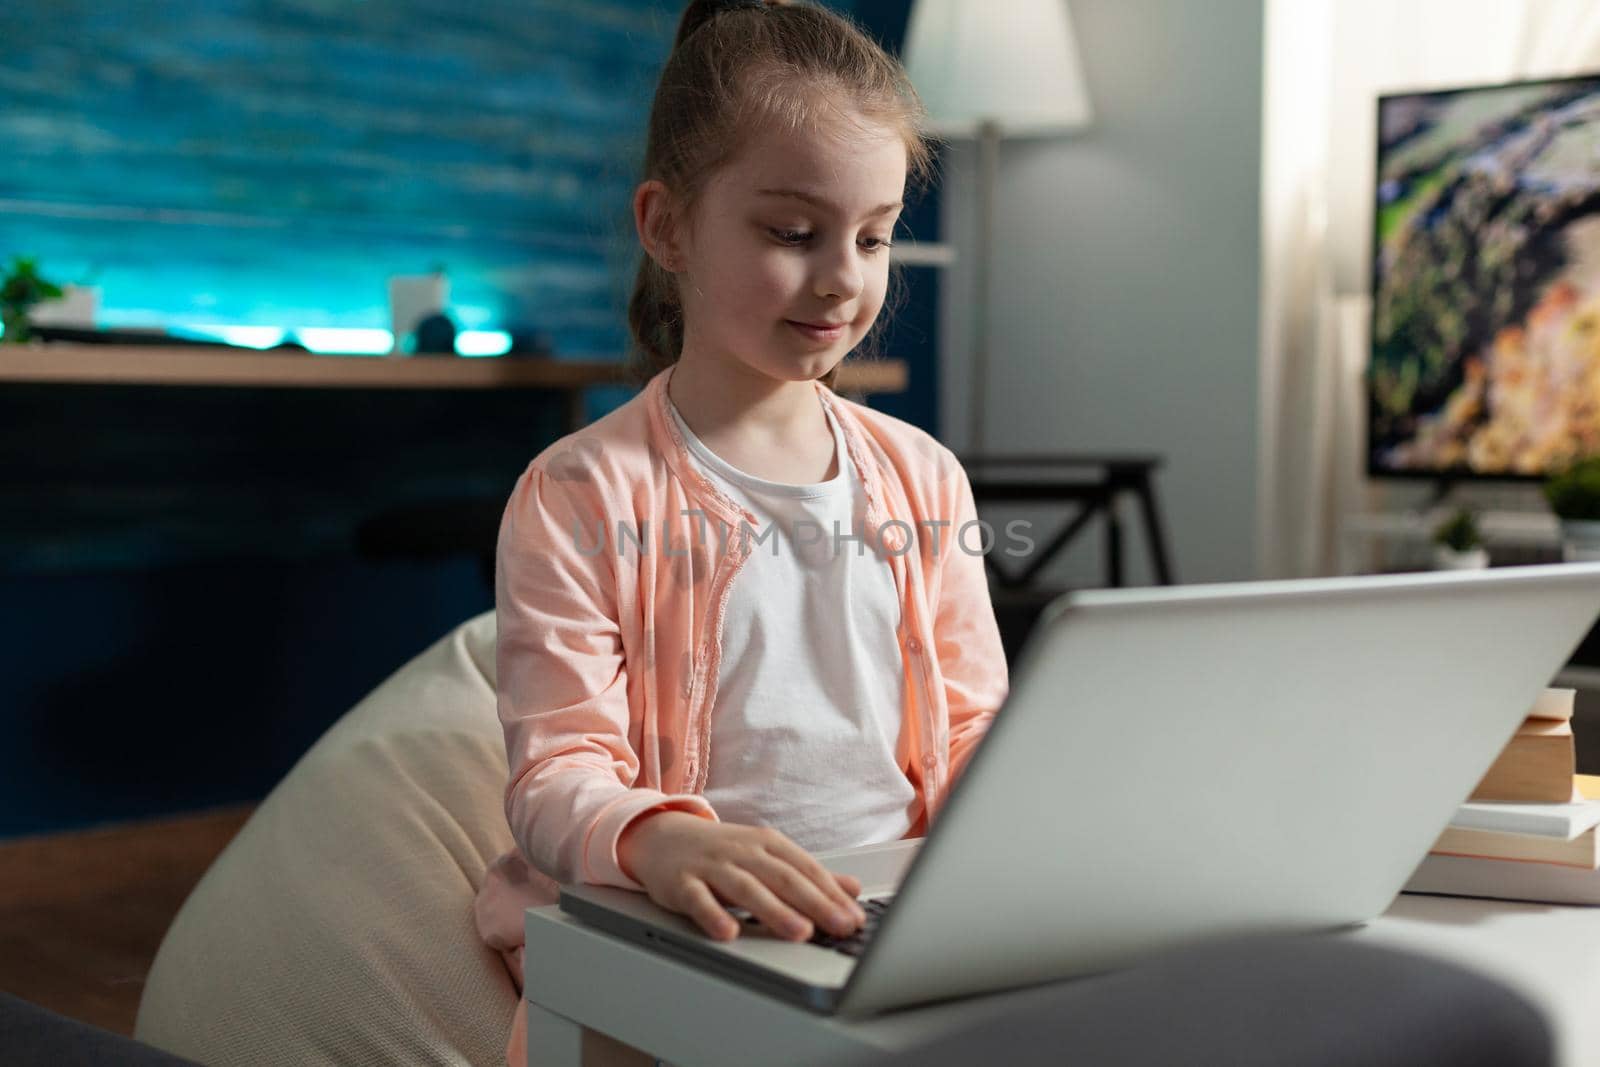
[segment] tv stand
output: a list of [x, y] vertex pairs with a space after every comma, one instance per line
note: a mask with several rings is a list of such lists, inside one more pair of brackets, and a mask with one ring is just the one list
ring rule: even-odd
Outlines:
[[[1434, 498], [1429, 506], [1393, 511], [1352, 513], [1341, 520], [1338, 543], [1338, 573], [1348, 575], [1380, 571], [1426, 569], [1429, 565], [1433, 529], [1445, 517]], [[1550, 511], [1508, 510], [1484, 510], [1478, 516], [1480, 529], [1492, 557], [1523, 563], [1559, 561], [1561, 540], [1558, 521]]]

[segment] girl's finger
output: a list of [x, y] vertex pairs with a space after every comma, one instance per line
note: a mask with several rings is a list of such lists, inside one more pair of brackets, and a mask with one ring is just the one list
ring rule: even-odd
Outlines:
[[[817, 885], [840, 907], [852, 914], [858, 923], [865, 921], [865, 916], [853, 893], [849, 893], [842, 887], [838, 878], [811, 855], [792, 841], [786, 838], [780, 842], [768, 846], [767, 850], [793, 866]], [[856, 893], [861, 888], [857, 882]]]
[[753, 873], [737, 866], [719, 866], [706, 878], [711, 886], [724, 900], [744, 907], [756, 918], [779, 936], [793, 940], [805, 940], [812, 935], [812, 925], [807, 918], [787, 905]]
[[836, 936], [845, 936], [855, 931], [860, 924], [853, 912], [810, 878], [783, 859], [763, 852], [760, 858], [753, 861], [752, 872], [784, 901]]
[[718, 940], [732, 940], [739, 932], [738, 923], [718, 901], [704, 881], [692, 877], [681, 891], [679, 900], [672, 905], [672, 909], [690, 917], [712, 938]]

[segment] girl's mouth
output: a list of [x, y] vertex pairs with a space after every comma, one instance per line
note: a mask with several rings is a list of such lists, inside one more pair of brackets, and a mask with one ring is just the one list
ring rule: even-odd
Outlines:
[[842, 324], [830, 327], [822, 327], [790, 320], [785, 320], [788, 324], [796, 329], [803, 335], [813, 340], [824, 341], [835, 341], [842, 337], [846, 330], [846, 326]]

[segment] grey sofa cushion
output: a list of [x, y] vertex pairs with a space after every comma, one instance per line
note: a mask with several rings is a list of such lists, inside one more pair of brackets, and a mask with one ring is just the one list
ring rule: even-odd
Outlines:
[[120, 1065], [124, 1067], [198, 1067], [194, 1063], [104, 1029], [64, 1016], [0, 991], [0, 1056], [9, 1067], [72, 1067], [76, 1065]]

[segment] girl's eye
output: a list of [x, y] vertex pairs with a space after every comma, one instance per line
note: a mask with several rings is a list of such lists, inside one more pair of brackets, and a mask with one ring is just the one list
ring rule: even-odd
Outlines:
[[[772, 229], [770, 232], [781, 241], [787, 244], [795, 245], [810, 240], [814, 235], [808, 232], [782, 229]], [[882, 249], [892, 247], [892, 242], [879, 238], [871, 237], [864, 240], [874, 243], [867, 248], [869, 252], [876, 252]]]

